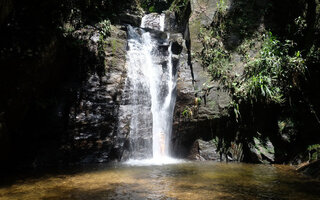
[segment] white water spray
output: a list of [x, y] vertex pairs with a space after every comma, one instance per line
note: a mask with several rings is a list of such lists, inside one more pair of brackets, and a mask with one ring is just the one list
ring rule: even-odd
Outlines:
[[165, 15], [163, 12], [159, 17], [159, 21], [160, 31], [164, 31], [165, 25]]
[[[170, 150], [169, 146], [172, 128], [172, 120], [175, 101], [175, 90], [176, 76], [173, 71], [171, 45], [169, 41], [169, 33], [164, 33], [165, 25], [165, 15], [152, 13], [143, 17], [141, 25], [141, 29], [128, 26], [128, 45], [129, 49], [127, 53], [128, 75], [125, 87], [129, 87], [129, 98], [131, 102], [131, 113], [130, 132], [131, 158], [128, 164], [156, 164], [173, 163], [176, 161], [170, 157]], [[148, 105], [153, 117], [145, 118], [150, 115], [148, 113]], [[150, 148], [150, 138], [152, 138], [152, 148]], [[154, 29], [149, 31], [143, 28]], [[152, 150], [152, 156], [149, 154]]]

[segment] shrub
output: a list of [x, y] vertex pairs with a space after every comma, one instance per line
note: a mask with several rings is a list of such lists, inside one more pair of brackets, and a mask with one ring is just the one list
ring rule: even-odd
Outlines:
[[293, 41], [289, 40], [282, 42], [278, 39], [270, 32], [266, 33], [259, 37], [262, 43], [258, 55], [253, 57], [248, 54], [253, 41], [249, 39], [244, 41], [243, 48], [238, 48], [239, 54], [243, 56], [243, 60], [245, 63], [245, 70], [243, 75], [239, 77], [232, 75], [232, 71], [233, 63], [231, 63], [231, 54], [224, 46], [222, 41], [223, 32], [217, 30], [213, 27], [209, 27], [201, 30], [200, 35], [204, 48], [201, 54], [202, 62], [214, 79], [221, 81], [233, 94], [233, 102], [230, 104], [233, 106], [236, 118], [240, 116], [239, 104], [244, 103], [255, 104], [253, 103], [274, 104], [283, 104], [289, 97], [291, 91], [299, 89], [300, 85], [299, 80], [304, 77], [306, 69], [305, 60], [299, 51], [294, 51], [296, 46]]
[[104, 20], [99, 23], [100, 29], [100, 33], [103, 38], [107, 38], [105, 37], [110, 36], [111, 32], [111, 24], [110, 20], [106, 19]]
[[235, 95], [239, 98], [252, 102], [275, 103], [279, 104], [283, 103], [291, 90], [299, 86], [299, 79], [305, 72], [306, 68], [304, 60], [299, 51], [295, 52], [291, 55], [290, 49], [295, 45], [291, 40], [286, 40], [284, 44], [282, 43], [274, 36], [270, 33], [265, 34], [261, 50], [258, 56], [251, 61], [248, 62], [246, 66], [246, 71], [245, 78], [240, 82], [235, 85]]

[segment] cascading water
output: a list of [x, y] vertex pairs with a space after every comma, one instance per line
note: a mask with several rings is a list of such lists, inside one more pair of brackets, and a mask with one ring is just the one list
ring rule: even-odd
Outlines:
[[161, 15], [153, 13], [143, 17], [140, 29], [128, 25], [128, 41], [127, 64], [128, 70], [125, 93], [129, 105], [125, 110], [124, 115], [130, 116], [130, 149], [129, 162], [133, 163], [137, 160], [148, 159], [150, 164], [165, 163], [169, 163], [173, 161], [170, 157], [170, 151], [169, 146], [171, 134], [173, 113], [176, 95], [175, 94], [176, 75], [174, 73], [172, 62], [171, 44], [169, 41], [169, 33], [164, 33], [164, 14]]

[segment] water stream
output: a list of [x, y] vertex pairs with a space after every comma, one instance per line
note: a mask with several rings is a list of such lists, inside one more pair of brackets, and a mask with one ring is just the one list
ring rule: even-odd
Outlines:
[[176, 77], [173, 72], [171, 45], [169, 38], [169, 33], [164, 32], [164, 14], [157, 14], [153, 13], [144, 16], [141, 23], [141, 27], [133, 27], [128, 24], [128, 40], [127, 63], [128, 70], [125, 93], [127, 93], [126, 99], [129, 105], [127, 110], [122, 114], [130, 116], [130, 131], [129, 135], [130, 139], [130, 162], [134, 162], [143, 160], [148, 163], [170, 163], [174, 160], [170, 158], [170, 150], [169, 146], [172, 126], [172, 118], [175, 101], [175, 87]]
[[136, 166], [116, 165], [105, 166], [101, 165], [97, 166], [87, 166], [83, 169], [77, 168], [73, 170], [66, 170], [59, 172], [43, 174], [40, 178], [37, 171], [38, 178], [19, 178], [19, 181], [0, 186], [0, 199], [7, 200], [27, 199], [38, 200], [50, 199], [51, 200], [83, 200], [130, 199], [134, 200], [145, 199], [206, 200], [210, 199], [219, 200], [256, 200], [260, 199], [279, 200], [316, 200], [320, 199], [320, 180], [314, 180], [297, 173], [294, 169], [289, 166], [275, 165], [260, 165], [237, 163], [191, 162], [169, 165]]

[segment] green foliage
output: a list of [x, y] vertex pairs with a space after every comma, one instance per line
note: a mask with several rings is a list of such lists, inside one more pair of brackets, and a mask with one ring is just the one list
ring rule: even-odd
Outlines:
[[226, 10], [227, 6], [225, 0], [218, 0], [217, 3], [217, 7], [219, 12], [224, 12]]
[[152, 7], [148, 7], [150, 8], [148, 9], [150, 13], [155, 12], [156, 12], [156, 10], [154, 6], [150, 6]]
[[[279, 119], [278, 122], [279, 133], [282, 134], [283, 134], [290, 137], [294, 137], [295, 133], [296, 134], [295, 130], [297, 129], [295, 121], [291, 118], [285, 118], [283, 119]], [[286, 138], [289, 139], [291, 138]]]
[[314, 145], [309, 145], [307, 149], [307, 150], [309, 154], [309, 161], [313, 161], [319, 159], [320, 157], [320, 144], [312, 144]]
[[171, 11], [179, 12], [181, 10], [186, 7], [190, 0], [174, 0], [169, 9]]
[[[266, 104], [283, 104], [289, 96], [291, 91], [300, 88], [299, 80], [304, 77], [306, 69], [305, 59], [302, 56], [300, 51], [293, 51], [296, 46], [294, 42], [290, 40], [286, 40], [282, 42], [269, 32], [257, 37], [261, 45], [259, 55], [251, 55], [250, 51], [256, 45], [253, 39], [245, 39], [242, 43], [236, 50], [238, 54], [243, 56], [242, 60], [245, 64], [244, 74], [240, 77], [232, 73], [233, 64], [231, 62], [231, 55], [230, 50], [226, 50], [223, 40], [225, 32], [228, 28], [223, 25], [220, 20], [215, 27], [209, 27], [200, 29], [200, 35], [204, 48], [201, 55], [203, 65], [207, 67], [208, 71], [212, 76], [212, 79], [216, 79], [225, 84], [225, 87], [229, 88], [233, 95], [233, 100], [231, 103], [234, 109], [234, 113], [237, 119], [240, 117], [240, 111], [239, 104], [244, 103], [254, 104], [259, 102]], [[311, 50], [309, 56], [317, 57], [317, 50]]]
[[106, 19], [100, 22], [99, 23], [100, 29], [100, 33], [103, 38], [105, 38], [109, 36], [110, 36], [111, 32], [111, 24], [110, 20]]
[[296, 30], [295, 35], [302, 35], [304, 30], [307, 28], [307, 24], [305, 19], [302, 17], [301, 16], [297, 17], [294, 21], [295, 27], [296, 25]]
[[184, 118], [191, 119], [193, 115], [192, 109], [190, 107], [186, 106], [183, 111], [182, 114], [182, 115]]
[[[151, 0], [142, 0], [141, 3], [141, 7], [145, 10], [151, 11], [150, 10], [150, 8], [153, 7], [154, 9], [153, 1]], [[151, 10], [153, 10], [152, 8]]]
[[307, 149], [309, 150], [307, 151], [310, 151], [320, 149], [320, 144], [316, 144], [312, 145], [309, 145]]
[[100, 35], [98, 45], [98, 52], [101, 57], [104, 57], [105, 55], [105, 47], [107, 42], [105, 40], [109, 35], [110, 37], [111, 31], [111, 24], [110, 20], [106, 19], [100, 22], [99, 21], [100, 31], [99, 29]]
[[181, 24], [183, 23], [183, 20], [187, 17], [184, 15], [189, 14], [185, 11], [187, 11], [188, 5], [190, 2], [190, 0], [174, 0], [171, 5], [169, 9], [170, 11], [175, 12], [177, 19], [178, 23]]
[[202, 42], [204, 46], [204, 48], [202, 52], [201, 51], [202, 63], [209, 68], [208, 69], [208, 70], [212, 76], [213, 79], [222, 78], [226, 79], [226, 73], [227, 75], [230, 69], [230, 55], [228, 51], [224, 49], [223, 44], [222, 42], [217, 39], [216, 40], [218, 34], [211, 30], [209, 30], [201, 29], [200, 34], [200, 38], [202, 38]]
[[70, 34], [75, 31], [75, 29], [73, 25], [69, 23], [64, 23], [62, 27], [59, 27], [62, 31], [63, 32], [67, 34]]
[[231, 104], [233, 108], [233, 111], [235, 115], [236, 120], [238, 123], [238, 119], [242, 118], [241, 117], [240, 110], [239, 109], [239, 105], [236, 101], [232, 101]]
[[251, 103], [260, 101], [266, 103], [283, 103], [290, 90], [298, 86], [299, 77], [304, 74], [306, 69], [305, 62], [299, 51], [291, 54], [290, 50], [294, 45], [293, 41], [286, 40], [284, 44], [282, 43], [274, 36], [270, 32], [264, 35], [264, 39], [260, 53], [256, 58], [246, 64], [246, 73], [245, 77], [242, 81], [235, 85], [235, 95], [239, 98], [251, 101]]
[[313, 44], [310, 49], [308, 53], [307, 54], [307, 58], [308, 62], [312, 64], [316, 64], [320, 63], [320, 47], [316, 47], [316, 46], [317, 45]]

